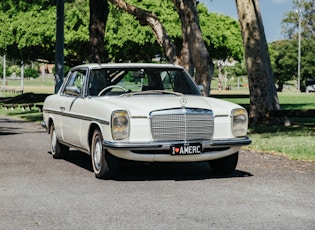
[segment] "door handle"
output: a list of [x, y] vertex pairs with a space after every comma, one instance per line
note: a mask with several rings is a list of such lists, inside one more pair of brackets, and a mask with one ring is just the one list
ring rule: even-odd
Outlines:
[[60, 109], [62, 112], [65, 111], [65, 107], [60, 107]]

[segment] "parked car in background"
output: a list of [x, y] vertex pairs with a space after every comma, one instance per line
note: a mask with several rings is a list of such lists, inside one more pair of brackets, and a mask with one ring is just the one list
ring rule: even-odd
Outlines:
[[306, 79], [305, 86], [306, 86], [305, 91], [307, 93], [311, 92], [315, 92], [315, 79], [308, 79], [307, 81]]
[[169, 64], [151, 64], [121, 63], [119, 64], [88, 64], [77, 66], [71, 69], [58, 93], [46, 98], [43, 108], [43, 125], [47, 128], [51, 141], [51, 153], [54, 158], [61, 158], [67, 155], [70, 147], [90, 154], [94, 172], [97, 178], [113, 178], [118, 173], [121, 159], [146, 162], [191, 162], [208, 161], [213, 173], [227, 175], [233, 173], [237, 165], [239, 149], [243, 146], [250, 144], [251, 140], [247, 137], [248, 116], [246, 110], [237, 104], [209, 97], [204, 97], [190, 76], [182, 67]]

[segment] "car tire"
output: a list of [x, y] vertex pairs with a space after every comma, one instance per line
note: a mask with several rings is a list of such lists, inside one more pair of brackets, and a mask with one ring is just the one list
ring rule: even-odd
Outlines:
[[214, 174], [219, 175], [230, 175], [234, 172], [237, 165], [239, 152], [238, 154], [238, 152], [235, 153], [226, 157], [214, 160], [209, 161], [209, 164], [211, 169]]
[[50, 131], [51, 149], [51, 153], [54, 159], [60, 159], [65, 158], [68, 156], [69, 152], [69, 147], [60, 143], [57, 138], [56, 133], [55, 127], [53, 123], [50, 127]]
[[112, 179], [117, 175], [118, 169], [118, 159], [112, 155], [107, 151], [103, 148], [103, 137], [101, 132], [99, 129], [95, 129], [93, 133], [92, 141], [91, 146], [91, 154], [93, 170], [95, 174], [95, 177], [99, 179]]

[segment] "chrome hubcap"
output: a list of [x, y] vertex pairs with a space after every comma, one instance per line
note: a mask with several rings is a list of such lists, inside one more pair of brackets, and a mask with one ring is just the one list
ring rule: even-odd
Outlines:
[[51, 148], [53, 155], [56, 151], [56, 145], [57, 139], [56, 138], [56, 134], [55, 130], [53, 130], [51, 140]]
[[94, 155], [94, 163], [96, 170], [100, 170], [101, 164], [101, 160], [102, 148], [101, 141], [98, 139], [95, 144]]

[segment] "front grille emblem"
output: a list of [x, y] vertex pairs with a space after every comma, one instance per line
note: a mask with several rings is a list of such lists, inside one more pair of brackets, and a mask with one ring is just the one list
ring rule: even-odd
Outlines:
[[181, 98], [180, 100], [180, 104], [184, 106], [185, 105], [187, 104], [187, 99], [185, 98]]

